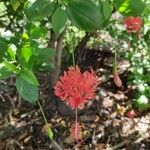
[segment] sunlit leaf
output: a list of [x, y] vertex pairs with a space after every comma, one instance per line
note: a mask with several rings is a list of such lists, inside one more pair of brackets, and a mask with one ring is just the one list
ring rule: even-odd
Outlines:
[[136, 16], [141, 16], [144, 10], [146, 5], [145, 4], [142, 0], [114, 0], [114, 3], [118, 11], [124, 15], [131, 16], [129, 15]]
[[10, 4], [11, 4], [15, 12], [17, 10], [21, 3], [20, 4], [20, 0], [10, 0]]

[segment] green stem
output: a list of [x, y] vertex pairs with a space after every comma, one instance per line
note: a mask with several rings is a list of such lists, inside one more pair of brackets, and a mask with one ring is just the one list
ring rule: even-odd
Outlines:
[[74, 68], [75, 66], [75, 59], [74, 52], [74, 48], [72, 52], [72, 59]]
[[76, 119], [76, 123], [78, 119], [78, 114], [77, 116], [78, 112], [77, 114], [77, 107], [76, 110], [76, 117], [75, 115]]
[[[37, 100], [38, 102], [39, 107], [43, 117], [45, 124], [48, 125], [48, 122], [45, 115], [42, 107], [39, 101], [40, 100]], [[53, 138], [53, 133], [50, 127], [49, 126], [47, 133], [48, 136], [51, 141]]]
[[74, 36], [73, 36], [70, 34], [69, 33], [70, 37], [72, 37], [71, 47], [72, 53], [71, 51], [72, 55], [72, 59], [73, 67], [75, 67], [75, 54], [74, 56], [75, 43]]
[[75, 137], [77, 141], [78, 144], [78, 142], [77, 133], [78, 135], [77, 130], [78, 117], [77, 108], [75, 110], [75, 130], [76, 128], [75, 132], [76, 130]]
[[48, 124], [48, 122], [45, 115], [41, 105], [38, 99], [38, 104], [43, 117], [45, 124]]

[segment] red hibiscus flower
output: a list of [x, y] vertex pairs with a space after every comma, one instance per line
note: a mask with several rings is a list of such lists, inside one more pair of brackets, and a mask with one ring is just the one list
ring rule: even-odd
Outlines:
[[80, 71], [80, 69], [77, 65], [75, 68], [71, 66], [67, 72], [65, 71], [63, 76], [60, 77], [60, 79], [57, 83], [54, 88], [54, 92], [56, 96], [60, 97], [61, 100], [66, 102], [72, 109], [79, 108], [83, 108], [85, 103], [89, 100], [94, 98], [95, 96], [95, 90], [99, 83], [98, 78], [93, 70], [90, 72], [87, 71], [82, 74]]
[[117, 70], [114, 74], [114, 81], [117, 86], [120, 87], [122, 86], [122, 82], [119, 76]]
[[131, 17], [126, 17], [124, 20], [124, 24], [126, 27], [127, 32], [135, 32], [133, 33], [139, 32], [142, 26], [143, 22], [141, 18], [140, 17], [136, 17], [130, 16]]

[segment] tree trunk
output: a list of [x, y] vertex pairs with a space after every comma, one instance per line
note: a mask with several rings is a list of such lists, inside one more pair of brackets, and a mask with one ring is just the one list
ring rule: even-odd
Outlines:
[[54, 90], [53, 88], [59, 79], [61, 68], [61, 59], [63, 48], [63, 42], [65, 31], [57, 38], [53, 31], [51, 34], [51, 39], [49, 45], [49, 47], [53, 48], [54, 50], [55, 48], [55, 54], [53, 58], [52, 57], [52, 62], [55, 66], [55, 68], [48, 74], [50, 90], [50, 98], [49, 103], [50, 101], [51, 105], [55, 106], [58, 112], [62, 115], [67, 115], [72, 114], [73, 110], [72, 112], [71, 109], [65, 104], [61, 101], [57, 99], [57, 98], [54, 94]]
[[61, 67], [61, 59], [63, 47], [63, 42], [65, 31], [57, 38], [56, 39], [56, 35], [52, 32], [51, 37], [50, 47], [54, 48], [55, 50], [55, 54], [53, 58], [52, 57], [52, 62], [55, 66], [55, 67], [50, 73], [50, 77], [49, 75], [50, 81], [49, 79], [50, 83], [50, 86], [52, 90], [54, 86], [55, 85], [59, 78]]
[[81, 64], [83, 60], [85, 55], [86, 55], [86, 51], [84, 50], [87, 48], [85, 48], [88, 41], [89, 41], [90, 37], [94, 35], [96, 33], [92, 32], [86, 32], [85, 36], [84, 36], [76, 47], [75, 50], [75, 58], [76, 64], [81, 65]]

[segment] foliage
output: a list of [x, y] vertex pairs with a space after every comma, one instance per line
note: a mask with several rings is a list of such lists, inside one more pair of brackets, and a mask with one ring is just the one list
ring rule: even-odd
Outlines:
[[[24, 99], [33, 104], [37, 103], [39, 92], [39, 82], [37, 78], [38, 72], [47, 72], [56, 68], [58, 64], [53, 60], [57, 60], [58, 49], [51, 46], [52, 36], [54, 34], [56, 39], [55, 43], [59, 42], [61, 36], [66, 32], [63, 46], [73, 55], [75, 47], [79, 44], [79, 41], [86, 32], [94, 32], [98, 34], [103, 32], [108, 34], [111, 40], [104, 41], [100, 35], [99, 36], [97, 44], [109, 44], [115, 53], [130, 61], [131, 66], [129, 67], [130, 74], [128, 79], [129, 83], [135, 84], [137, 87], [137, 93], [135, 97], [137, 107], [144, 109], [149, 108], [150, 88], [149, 84], [150, 80], [149, 73], [150, 75], [150, 63], [149, 59], [150, 49], [149, 50], [150, 43], [149, 39], [150, 32], [149, 28], [150, 24], [149, 16], [150, 10], [149, 11], [150, 2], [142, 0], [61, 0], [36, 0], [32, 3], [31, 0], [3, 0], [0, 4], [0, 14], [1, 18], [0, 26], [4, 33], [0, 35], [0, 80], [3, 80], [14, 74], [16, 75], [16, 87], [19, 93]], [[88, 72], [81, 74], [79, 68], [76, 68], [76, 70], [71, 69], [75, 74], [78, 69], [77, 75], [80, 79], [71, 77], [66, 72], [65, 74], [58, 83], [55, 88], [55, 94], [68, 101], [72, 108], [77, 108], [82, 103], [94, 97], [94, 92], [97, 85], [97, 78], [93, 72], [91, 73]], [[119, 77], [118, 72], [114, 72], [114, 79], [116, 84], [121, 88], [122, 82]], [[112, 16], [118, 12], [120, 17], [116, 19]], [[114, 63], [115, 71], [117, 71], [117, 59]], [[77, 132], [78, 126], [76, 121], [75, 132]], [[77, 91], [72, 90], [72, 83]], [[51, 132], [49, 132], [49, 137], [52, 137]], [[77, 82], [73, 82], [75, 78]], [[68, 95], [70, 91], [72, 95]], [[124, 22], [127, 28], [123, 25]], [[127, 20], [123, 21], [125, 17]], [[78, 89], [77, 85], [81, 87]], [[68, 97], [72, 99], [67, 100]], [[65, 85], [64, 81], [67, 81]], [[63, 89], [65, 91], [59, 91]], [[142, 22], [143, 24], [143, 30], [142, 27]]]
[[[49, 63], [50, 59], [54, 54], [54, 50], [51, 48], [40, 48], [38, 42], [35, 40], [40, 38], [45, 35], [45, 30], [42, 28], [35, 26], [31, 25], [29, 31], [22, 33], [22, 35], [15, 33], [15, 36], [10, 37], [10, 39], [6, 39], [2, 38], [0, 40], [2, 46], [3, 52], [2, 54], [1, 52], [1, 64], [0, 71], [1, 71], [0, 75], [0, 79], [5, 79], [12, 74], [16, 74], [17, 75], [16, 80], [16, 86], [21, 96], [26, 100], [32, 103], [34, 103], [38, 98], [38, 88], [39, 84], [34, 72], [47, 70], [47, 68], [51, 68], [53, 64]], [[36, 33], [38, 30], [38, 34]]]

